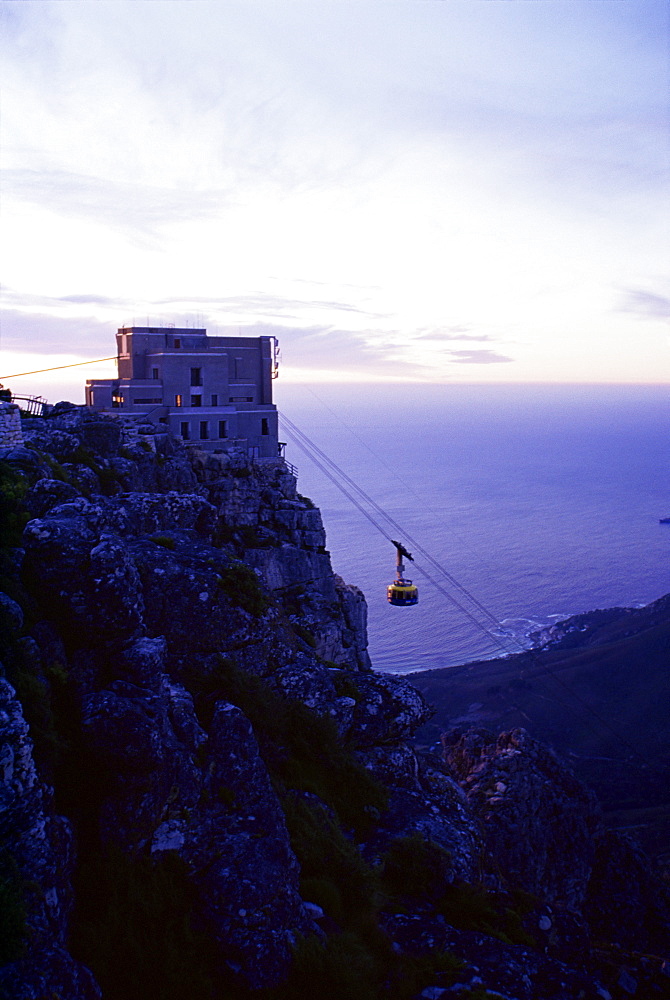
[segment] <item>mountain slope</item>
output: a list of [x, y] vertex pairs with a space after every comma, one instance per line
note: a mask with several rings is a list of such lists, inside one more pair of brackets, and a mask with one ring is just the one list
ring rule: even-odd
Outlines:
[[435, 709], [435, 716], [417, 734], [419, 743], [435, 743], [443, 731], [464, 724], [483, 725], [497, 732], [519, 724], [566, 756], [581, 779], [595, 788], [611, 826], [632, 831], [652, 854], [670, 861], [670, 726], [670, 594], [640, 609], [610, 609], [576, 616], [537, 635], [538, 648], [500, 659], [470, 663], [460, 667], [412, 674], [411, 679]]
[[18, 1000], [255, 1000], [297, 1000], [316, 992], [325, 1000], [413, 1000], [492, 993], [504, 1000], [622, 999], [634, 980], [640, 996], [664, 997], [663, 956], [670, 951], [670, 906], [664, 889], [635, 845], [604, 830], [597, 801], [552, 751], [517, 727], [497, 737], [477, 729], [456, 735], [436, 754], [418, 752], [411, 739], [430, 713], [420, 693], [407, 680], [373, 672], [368, 658], [364, 596], [333, 574], [319, 511], [297, 492], [296, 478], [280, 459], [257, 462], [240, 453], [202, 454], [154, 429], [96, 417], [82, 408], [56, 406], [47, 418], [24, 420], [23, 438], [0, 452], [0, 995]]

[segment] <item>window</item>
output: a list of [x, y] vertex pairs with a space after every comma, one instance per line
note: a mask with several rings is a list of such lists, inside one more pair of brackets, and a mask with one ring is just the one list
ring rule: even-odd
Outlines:
[[175, 397], [175, 406], [178, 407], [182, 407], [183, 405], [183, 398], [182, 394], [176, 394]]
[[227, 438], [228, 434], [227, 433], [227, 420], [220, 420], [218, 423], [219, 430], [218, 434], [219, 438]]
[[181, 345], [181, 340], [175, 337], [174, 342], [174, 348], [176, 349], [180, 349]]
[[191, 368], [191, 386], [202, 386], [202, 371], [199, 367], [197, 368]]
[[262, 435], [269, 435], [269, 423], [267, 418], [262, 418], [262, 429], [261, 431]]
[[159, 370], [157, 367], [153, 367], [152, 370], [152, 379], [154, 380], [158, 380], [159, 378]]
[[192, 407], [201, 407], [202, 403], [202, 395], [198, 394], [199, 395], [191, 395], [191, 400], [190, 402]]
[[181, 436], [184, 440], [188, 440], [190, 437], [189, 427], [189, 423], [185, 421], [180, 423], [181, 431]]
[[218, 394], [212, 394], [211, 397], [211, 406], [215, 407], [218, 406]]
[[201, 421], [200, 424], [200, 436], [199, 434], [201, 440], [207, 440], [209, 435], [208, 432], [208, 421]]
[[253, 397], [245, 396], [235, 396], [233, 397], [229, 397], [229, 402], [253, 402]]

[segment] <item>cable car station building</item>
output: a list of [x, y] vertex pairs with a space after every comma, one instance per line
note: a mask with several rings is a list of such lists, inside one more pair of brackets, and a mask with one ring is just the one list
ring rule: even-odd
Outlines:
[[88, 380], [86, 384], [86, 403], [89, 408], [114, 415], [128, 415], [166, 426], [173, 434], [206, 450], [226, 450], [241, 446], [254, 458], [275, 458], [278, 454], [278, 414], [272, 399], [272, 381], [277, 375], [277, 343], [274, 337], [208, 337], [205, 329], [182, 329], [131, 326], [120, 328], [116, 334], [118, 379], [109, 380]]

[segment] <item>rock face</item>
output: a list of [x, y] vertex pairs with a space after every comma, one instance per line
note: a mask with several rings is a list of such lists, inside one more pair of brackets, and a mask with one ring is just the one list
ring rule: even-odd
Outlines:
[[504, 733], [496, 738], [488, 731], [474, 729], [461, 734], [457, 731], [443, 736], [444, 757], [466, 792], [468, 802], [485, 832], [486, 847], [510, 883], [535, 895], [541, 895], [549, 904], [573, 911], [581, 910], [594, 860], [594, 836], [599, 827], [600, 815], [596, 800], [550, 750], [533, 740], [522, 729]]
[[292, 1000], [317, 988], [334, 997], [439, 997], [483, 987], [509, 998], [620, 997], [634, 984], [639, 996], [663, 996], [662, 956], [668, 943], [666, 901], [639, 849], [603, 831], [596, 802], [552, 753], [518, 730], [497, 737], [480, 730], [445, 736], [443, 755], [417, 753], [410, 741], [432, 713], [408, 681], [372, 672], [367, 652], [365, 598], [333, 574], [319, 512], [299, 492], [284, 462], [185, 450], [167, 438], [58, 404], [50, 418], [26, 420], [23, 446], [4, 451], [0, 474], [9, 546], [1, 551], [0, 640], [0, 899], [6, 912], [0, 987], [17, 998], [169, 997], [202, 1000], [226, 996]]
[[[72, 882], [74, 859], [72, 825], [63, 817], [55, 814], [52, 793], [39, 779], [32, 754], [32, 746], [22, 708], [11, 685], [0, 678], [0, 722], [2, 733], [0, 756], [0, 828], [3, 919], [3, 966], [0, 970], [0, 994], [17, 999], [56, 995], [93, 1000], [101, 994], [89, 971], [71, 958], [67, 951], [68, 920], [73, 905]], [[30, 948], [22, 941], [21, 926], [24, 921], [30, 931]]]

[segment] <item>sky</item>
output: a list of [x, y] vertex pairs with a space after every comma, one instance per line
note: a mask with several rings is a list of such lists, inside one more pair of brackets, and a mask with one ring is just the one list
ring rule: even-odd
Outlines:
[[[89, 363], [114, 354], [114, 332], [124, 324], [205, 327], [211, 334], [277, 335], [282, 353], [280, 377], [288, 383], [361, 382], [666, 382], [670, 374], [670, 200], [668, 196], [670, 81], [670, 0], [239, 0], [13, 0], [1, 3], [1, 273], [0, 378], [15, 391], [83, 401], [84, 378], [115, 376], [113, 362]], [[8, 380], [6, 375], [87, 361], [81, 368]]]

